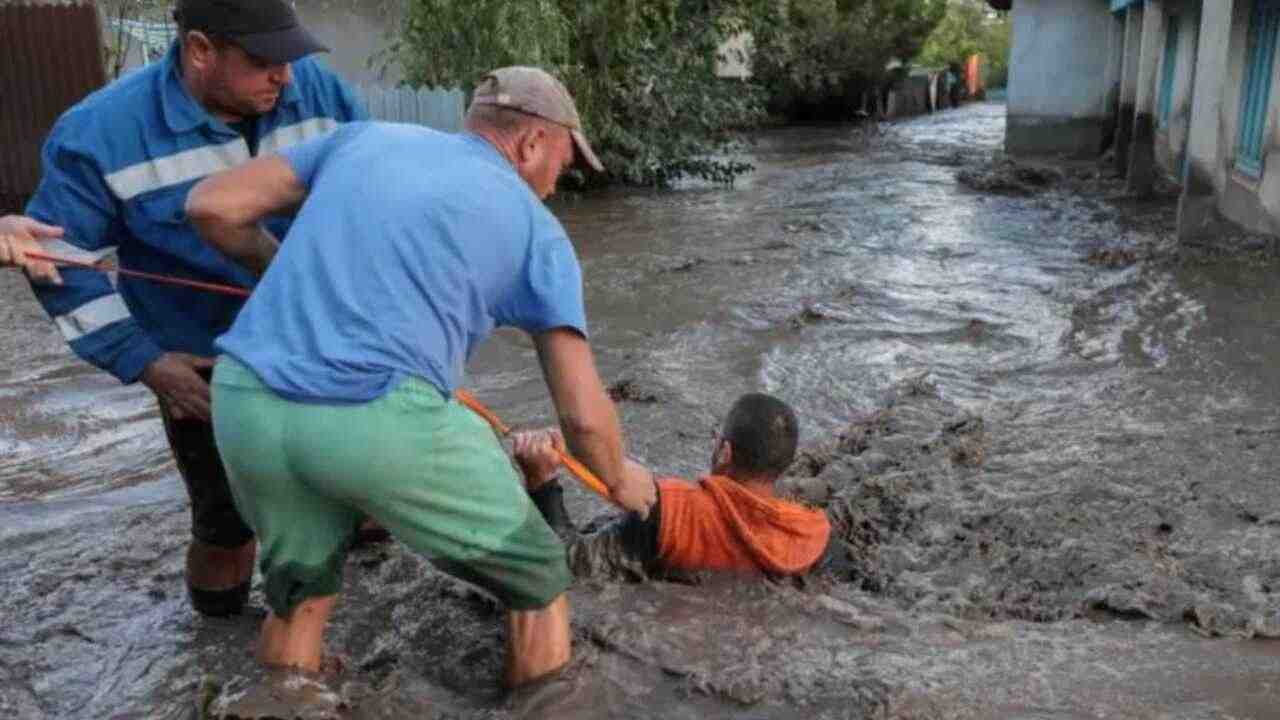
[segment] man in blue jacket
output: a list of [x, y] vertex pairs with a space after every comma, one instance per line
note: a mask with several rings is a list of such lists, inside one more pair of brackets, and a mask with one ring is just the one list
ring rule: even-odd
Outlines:
[[[202, 177], [258, 156], [275, 153], [366, 115], [353, 94], [337, 77], [306, 56], [326, 49], [303, 28], [286, 0], [178, 0], [174, 14], [180, 35], [163, 60], [128, 75], [87, 97], [60, 117], [43, 148], [43, 177], [26, 211], [33, 219], [65, 228], [64, 238], [44, 243], [50, 253], [95, 261], [115, 251], [120, 267], [249, 287], [255, 276], [200, 241], [183, 214], [188, 189]], [[257, 544], [234, 504], [212, 436], [208, 379], [213, 363], [213, 339], [230, 328], [244, 300], [121, 277], [114, 286], [104, 274], [63, 268], [61, 285], [32, 284], [37, 296], [77, 355], [126, 383], [141, 381], [156, 394], [168, 439], [191, 501], [193, 538], [188, 551], [186, 579], [194, 608], [206, 615], [239, 614], [247, 598]], [[278, 216], [265, 220], [264, 229], [282, 238], [291, 218]]]

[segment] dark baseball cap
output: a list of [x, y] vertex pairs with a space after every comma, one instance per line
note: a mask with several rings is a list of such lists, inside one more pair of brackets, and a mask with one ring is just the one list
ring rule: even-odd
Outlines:
[[251, 55], [275, 64], [289, 63], [316, 52], [328, 51], [327, 47], [322, 44], [302, 26], [290, 2], [283, 0], [178, 0], [174, 12], [175, 21], [185, 30], [198, 30], [212, 37], [229, 40]]

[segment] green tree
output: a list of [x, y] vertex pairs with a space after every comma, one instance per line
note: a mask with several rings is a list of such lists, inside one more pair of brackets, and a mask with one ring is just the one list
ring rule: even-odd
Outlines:
[[889, 66], [894, 59], [905, 61], [915, 56], [946, 11], [945, 0], [787, 0], [757, 14], [753, 32], [755, 43], [751, 67], [768, 92], [770, 110], [784, 117], [803, 119], [846, 119], [862, 106], [863, 98], [870, 93], [877, 93], [898, 76]]
[[575, 98], [588, 131], [612, 180], [634, 184], [666, 186], [687, 175], [725, 183], [751, 168], [734, 157], [739, 144], [735, 130], [755, 124], [762, 116], [762, 98], [752, 85], [722, 81], [714, 75], [716, 52], [724, 40], [745, 28], [748, 0], [408, 0], [407, 18], [394, 51], [409, 84], [460, 87], [469, 93], [483, 72], [496, 67], [517, 64], [542, 66], [562, 79]]
[[991, 87], [1006, 87], [1008, 79], [1012, 34], [1012, 20], [1008, 12], [1000, 12], [998, 16], [990, 21], [987, 27], [986, 43], [982, 51], [984, 62], [988, 66], [987, 84]]
[[946, 15], [926, 41], [918, 59], [920, 64], [930, 67], [939, 67], [955, 64], [962, 64], [973, 54], [981, 55], [988, 68], [988, 81], [993, 86], [1003, 86], [1007, 73], [1011, 31], [1011, 24], [1007, 13], [997, 13], [981, 0], [952, 0], [948, 5]]

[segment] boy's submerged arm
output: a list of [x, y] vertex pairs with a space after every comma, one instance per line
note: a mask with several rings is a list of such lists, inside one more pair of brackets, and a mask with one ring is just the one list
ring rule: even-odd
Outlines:
[[568, 515], [563, 502], [563, 490], [558, 482], [548, 482], [529, 494], [545, 519], [566, 545], [568, 564], [575, 577], [603, 579], [647, 580], [657, 568], [659, 520], [661, 497], [651, 509], [647, 518], [641, 518], [639, 514], [632, 512], [615, 519], [598, 531], [584, 534], [577, 531]]

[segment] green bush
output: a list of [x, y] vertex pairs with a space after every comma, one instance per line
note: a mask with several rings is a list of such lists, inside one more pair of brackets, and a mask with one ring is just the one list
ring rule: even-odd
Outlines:
[[753, 16], [754, 53], [752, 67], [756, 80], [764, 86], [768, 94], [770, 111], [789, 119], [810, 120], [848, 120], [862, 105], [864, 96], [882, 92], [887, 85], [900, 78], [904, 71], [887, 69], [892, 60], [908, 61], [915, 57], [946, 11], [946, 0], [788, 0], [784, 2], [767, 2]]
[[734, 131], [757, 124], [763, 115], [763, 97], [754, 85], [715, 77], [716, 52], [724, 40], [747, 27], [752, 3], [742, 0], [407, 0], [407, 17], [394, 51], [409, 84], [462, 88], [469, 93], [485, 70], [516, 64], [541, 66], [562, 79], [576, 100], [587, 131], [607, 169], [609, 180], [641, 185], [667, 186], [685, 176], [728, 183], [751, 167], [735, 157], [739, 141]]

